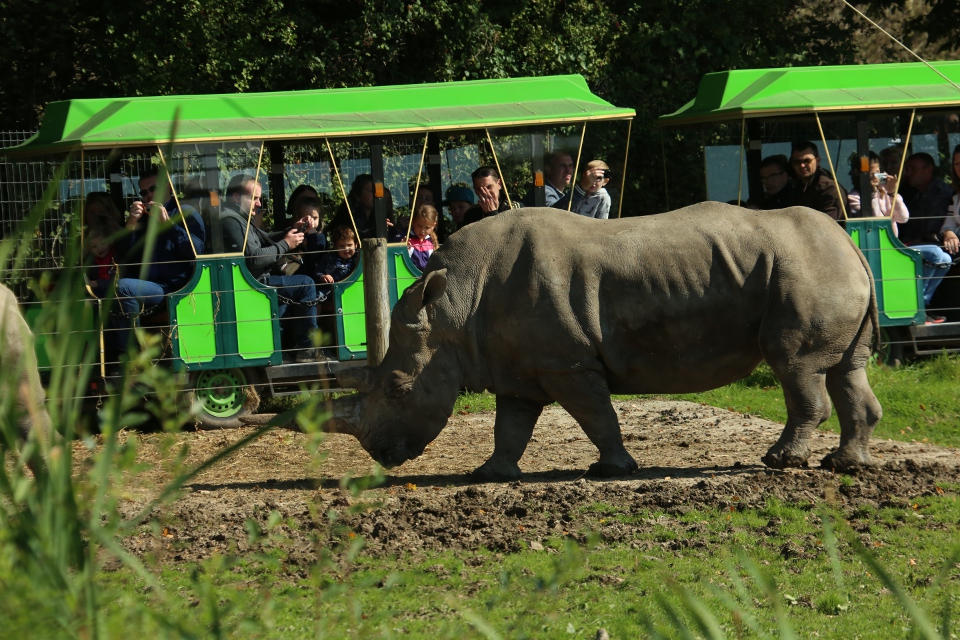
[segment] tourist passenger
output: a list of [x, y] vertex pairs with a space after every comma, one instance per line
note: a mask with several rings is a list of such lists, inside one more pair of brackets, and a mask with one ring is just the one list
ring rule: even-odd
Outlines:
[[310, 198], [319, 199], [319, 194], [315, 188], [307, 184], [301, 184], [295, 188], [288, 199], [286, 210], [286, 215], [289, 220], [294, 220], [300, 218], [297, 214], [297, 207], [301, 199], [306, 198]]
[[84, 246], [92, 262], [84, 272], [84, 278], [92, 293], [99, 298], [104, 298], [117, 274], [117, 267], [115, 259], [115, 249], [110, 239], [115, 235], [110, 233], [104, 225], [86, 227], [84, 234]]
[[837, 184], [832, 176], [820, 166], [819, 152], [817, 146], [809, 141], [800, 141], [792, 144], [791, 162], [797, 181], [797, 189], [792, 204], [811, 208], [825, 213], [839, 222], [844, 220], [843, 202], [846, 198], [845, 190]]
[[[473, 172], [472, 177], [474, 191], [478, 199], [478, 203], [469, 208], [464, 215], [464, 225], [469, 224], [510, 209], [510, 204], [506, 196], [499, 173], [494, 167], [484, 166]], [[521, 207], [520, 203], [516, 203], [515, 207]]]
[[122, 229], [123, 220], [119, 210], [108, 193], [100, 191], [95, 191], [87, 194], [83, 214], [84, 226], [89, 228], [96, 227], [108, 233], [108, 237]]
[[475, 194], [470, 188], [460, 185], [453, 185], [447, 189], [446, 198], [443, 203], [447, 208], [453, 223], [453, 229], [446, 234], [447, 235], [460, 228], [464, 223], [464, 217], [469, 208], [475, 204], [476, 200]]
[[[949, 254], [954, 261], [960, 260], [960, 211], [960, 144], [953, 149], [951, 161], [951, 177], [954, 193], [949, 210], [949, 214], [945, 220], [941, 229], [942, 244], [945, 252]], [[940, 291], [941, 298], [945, 295], [949, 298], [945, 302], [939, 302], [939, 306], [956, 310], [960, 287], [956, 281], [947, 283], [950, 284], [945, 291]], [[958, 268], [946, 271], [952, 278], [957, 274]]]
[[[908, 210], [899, 194], [895, 194], [896, 176], [887, 174], [881, 181], [880, 160], [876, 153], [871, 151], [868, 156], [869, 160], [869, 175], [872, 188], [872, 209], [874, 217], [885, 217], [892, 218], [892, 228], [894, 235], [898, 236], [898, 224], [905, 224], [910, 216]], [[854, 188], [848, 195], [849, 213], [851, 217], [861, 217], [861, 195], [859, 189], [859, 172], [854, 172]], [[856, 158], [855, 168], [859, 168], [859, 158]]]
[[904, 180], [911, 187], [911, 191], [903, 196], [911, 215], [910, 221], [902, 226], [900, 238], [906, 245], [940, 244], [939, 232], [945, 220], [953, 195], [953, 190], [935, 175], [935, 162], [928, 153], [915, 153], [907, 159], [904, 169]]
[[945, 220], [941, 229], [944, 249], [953, 256], [960, 256], [960, 218], [960, 144], [953, 149], [951, 169], [951, 177], [954, 192], [949, 210], [949, 215]]
[[899, 176], [901, 169], [901, 163], [903, 155], [903, 149], [898, 146], [891, 146], [882, 150], [879, 154], [879, 159], [881, 171], [890, 175], [894, 175]]
[[[177, 213], [176, 202], [172, 197], [165, 205], [153, 202], [157, 190], [158, 170], [149, 170], [140, 176], [138, 184], [140, 198], [131, 204], [125, 227], [129, 233], [120, 237], [115, 244], [116, 254], [122, 266], [116, 290], [120, 311], [128, 320], [114, 323], [117, 333], [117, 344], [120, 350], [126, 350], [128, 340], [130, 321], [164, 303], [165, 295], [186, 285], [192, 274], [194, 257], [204, 251], [206, 237], [204, 225], [198, 212], [191, 207], [184, 206]], [[158, 235], [151, 252], [144, 254], [149, 219], [155, 214], [158, 218]]]
[[291, 275], [297, 272], [307, 259], [325, 250], [327, 245], [324, 228], [321, 199], [309, 195], [309, 191], [305, 191], [295, 202], [292, 219], [300, 221], [308, 216], [312, 221], [311, 225], [300, 222], [293, 226], [304, 233], [304, 242], [280, 258], [275, 269], [279, 275]]
[[[566, 190], [570, 187], [575, 167], [571, 154], [563, 150], [555, 150], [544, 157], [544, 170], [545, 206], [567, 210], [571, 194]], [[523, 201], [524, 206], [530, 207], [535, 206], [535, 191], [532, 187], [527, 193]]]
[[784, 154], [768, 156], [761, 161], [759, 169], [759, 174], [763, 189], [763, 194], [758, 197], [750, 198], [745, 206], [749, 208], [764, 210], [782, 209], [791, 206], [795, 201], [797, 196], [790, 172], [789, 160]]
[[317, 284], [317, 297], [322, 301], [330, 299], [333, 293], [332, 284], [346, 279], [356, 269], [360, 257], [357, 253], [357, 237], [351, 226], [340, 226], [330, 228], [330, 241], [333, 246], [333, 251], [328, 251], [319, 255], [316, 261], [309, 263], [309, 274]]
[[116, 278], [116, 252], [113, 242], [119, 239], [122, 216], [107, 192], [92, 192], [87, 195], [84, 206], [83, 246], [93, 264], [84, 273], [87, 283], [94, 295], [101, 298], [107, 293], [110, 282]]
[[587, 164], [580, 181], [574, 186], [573, 201], [571, 211], [583, 216], [600, 219], [608, 219], [611, 207], [611, 198], [604, 187], [610, 182], [610, 171], [608, 165], [600, 160], [593, 160]]
[[[923, 295], [925, 303], [929, 306], [936, 290], [952, 265], [953, 257], [941, 247], [942, 238], [940, 232], [945, 223], [953, 195], [952, 191], [941, 179], [934, 176], [935, 164], [932, 157], [925, 153], [916, 153], [909, 157], [905, 163], [904, 180], [912, 189], [911, 194], [904, 199], [910, 214], [910, 221], [900, 226], [899, 237], [904, 244], [920, 252], [922, 257]], [[942, 316], [927, 314], [927, 321], [938, 323], [946, 319]]]
[[412, 261], [420, 270], [424, 270], [429, 259], [436, 247], [435, 240], [435, 233], [439, 217], [436, 209], [430, 205], [423, 205], [416, 210], [411, 225], [411, 234], [407, 241], [408, 253]]
[[[354, 179], [346, 200], [340, 207], [330, 223], [331, 228], [341, 226], [352, 226], [350, 214], [351, 212], [360, 239], [376, 237], [376, 224], [374, 212], [374, 203], [375, 199], [373, 178], [371, 174], [361, 174]], [[387, 214], [388, 240], [392, 236], [390, 227], [393, 227], [393, 211], [392, 200], [389, 190], [385, 189], [384, 196], [387, 200]], [[347, 203], [351, 206], [348, 212]]]
[[[310, 362], [321, 358], [320, 353], [313, 347], [312, 332], [316, 330], [316, 288], [313, 280], [307, 275], [273, 275], [271, 271], [282, 257], [304, 242], [304, 231], [315, 228], [315, 221], [309, 216], [301, 217], [293, 228], [270, 234], [252, 225], [247, 234], [247, 221], [261, 205], [262, 186], [251, 176], [241, 174], [233, 177], [227, 187], [225, 202], [221, 212], [224, 247], [227, 252], [244, 252], [248, 269], [260, 282], [277, 289], [280, 300], [278, 308], [283, 336], [297, 352], [294, 358], [296, 362]], [[245, 234], [247, 238], [244, 251]]]

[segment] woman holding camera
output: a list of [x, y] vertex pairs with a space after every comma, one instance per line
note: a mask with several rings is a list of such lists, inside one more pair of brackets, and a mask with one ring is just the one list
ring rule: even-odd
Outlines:
[[610, 179], [611, 173], [607, 164], [600, 160], [593, 160], [587, 164], [580, 180], [574, 187], [571, 211], [583, 216], [600, 219], [608, 219], [611, 207], [611, 199], [605, 188]]
[[[892, 229], [895, 237], [898, 233], [898, 223], [906, 223], [909, 217], [909, 212], [901, 196], [896, 192], [897, 176], [880, 172], [880, 159], [872, 150], [869, 154], [869, 175], [872, 188], [872, 209], [874, 217], [892, 217]], [[859, 183], [858, 177], [854, 175], [854, 182], [855, 188], [848, 193], [848, 207], [851, 217], [861, 217], [861, 195], [856, 187]]]

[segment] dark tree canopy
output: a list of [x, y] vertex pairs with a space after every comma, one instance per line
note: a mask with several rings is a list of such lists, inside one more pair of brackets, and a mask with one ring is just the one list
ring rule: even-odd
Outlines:
[[[5, 78], [0, 87], [0, 129], [35, 129], [45, 104], [65, 98], [285, 90], [572, 73], [582, 73], [596, 93], [615, 104], [636, 109], [629, 181], [653, 211], [662, 208], [663, 170], [656, 116], [676, 109], [692, 96], [703, 73], [736, 68], [857, 62], [858, 47], [851, 13], [826, 0], [607, 0], [483, 0], [465, 3], [452, 0], [304, 0], [298, 3], [275, 0], [146, 0], [134, 4], [97, 0], [0, 0]], [[702, 198], [702, 167], [692, 141], [686, 166], [671, 166], [672, 180], [690, 181], [682, 201]], [[940, 1], [924, 19], [943, 13], [940, 24], [959, 25], [957, 4]]]

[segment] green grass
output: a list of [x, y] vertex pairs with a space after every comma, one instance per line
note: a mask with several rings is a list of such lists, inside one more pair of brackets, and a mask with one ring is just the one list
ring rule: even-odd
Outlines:
[[[875, 430], [874, 437], [908, 441], [930, 442], [945, 446], [960, 447], [960, 394], [957, 387], [960, 382], [960, 356], [951, 354], [916, 362], [894, 369], [874, 364], [869, 365], [868, 376], [872, 387], [884, 410], [883, 418]], [[670, 397], [683, 399], [750, 414], [781, 423], [786, 421], [786, 410], [780, 385], [767, 366], [763, 363], [754, 373], [739, 382], [708, 392]], [[822, 427], [839, 433], [839, 425], [835, 413]]]
[[[246, 628], [262, 638], [356, 637], [507, 638], [592, 637], [601, 626], [616, 638], [645, 637], [650, 625], [675, 638], [678, 634], [666, 611], [672, 607], [685, 625], [694, 625], [688, 604], [693, 598], [703, 603], [727, 637], [738, 637], [747, 616], [772, 634], [778, 625], [773, 601], [750, 572], [756, 570], [769, 577], [785, 609], [784, 620], [799, 637], [902, 638], [908, 636], [912, 623], [889, 588], [846, 540], [869, 532], [871, 552], [902, 587], [934, 619], [960, 598], [957, 566], [949, 568], [946, 581], [936, 589], [946, 554], [960, 545], [951, 532], [960, 518], [960, 503], [950, 487], [945, 494], [921, 498], [908, 505], [855, 512], [856, 534], [849, 530], [839, 540], [835, 571], [819, 507], [770, 500], [764, 508], [744, 511], [697, 510], [678, 517], [654, 510], [634, 514], [637, 518], [663, 524], [639, 531], [629, 544], [605, 545], [598, 534], [611, 513], [623, 511], [619, 505], [592, 504], [579, 532], [591, 542], [580, 546], [561, 536], [543, 541], [544, 550], [528, 550], [513, 554], [446, 552], [417, 557], [375, 559], [348, 552], [306, 577], [292, 577], [281, 546], [268, 557], [249, 556], [230, 562], [217, 558], [203, 565], [162, 569], [160, 579], [169, 592], [178, 593], [186, 627], [197, 628], [209, 623], [210, 614], [201, 605], [200, 587], [205, 585], [205, 597], [222, 603], [224, 629]], [[127, 593], [142, 586], [132, 574], [123, 571], [108, 576], [109, 583]], [[707, 523], [706, 531], [688, 534], [684, 522]], [[736, 616], [724, 597], [736, 603]], [[950, 631], [960, 631], [955, 620]]]

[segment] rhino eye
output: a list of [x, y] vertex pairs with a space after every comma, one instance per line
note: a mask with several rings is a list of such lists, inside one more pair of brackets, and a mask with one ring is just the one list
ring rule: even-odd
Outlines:
[[398, 398], [412, 390], [415, 381], [414, 377], [399, 371], [394, 371], [392, 375], [392, 380], [385, 392], [386, 397]]

